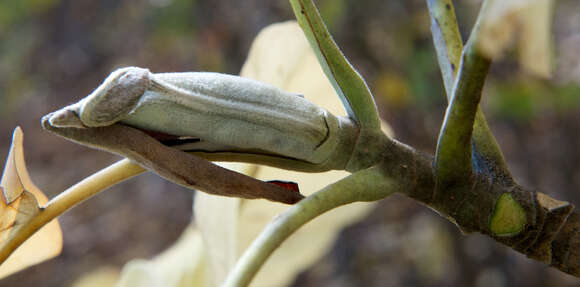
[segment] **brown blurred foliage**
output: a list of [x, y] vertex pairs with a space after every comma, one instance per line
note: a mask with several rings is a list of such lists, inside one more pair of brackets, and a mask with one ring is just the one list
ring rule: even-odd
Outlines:
[[[203, 70], [238, 74], [254, 35], [267, 24], [293, 18], [289, 4], [283, 0], [266, 1], [206, 0], [93, 1], [85, 0], [25, 0], [0, 2], [0, 157], [6, 157], [12, 129], [17, 125], [24, 127], [26, 160], [33, 180], [51, 197], [87, 175], [117, 160], [115, 156], [76, 145], [41, 131], [39, 121], [41, 116], [87, 95], [115, 68], [130, 65], [150, 68], [153, 72]], [[296, 286], [577, 286], [579, 280], [534, 262], [479, 235], [462, 236], [454, 226], [431, 211], [405, 198], [395, 197], [384, 201], [366, 220], [345, 230], [331, 253], [297, 278]], [[507, 57], [493, 66], [484, 97], [484, 109], [515, 176], [526, 186], [535, 187], [558, 198], [580, 204], [580, 97], [580, 39], [580, 2], [573, 0], [556, 1], [553, 27], [557, 65], [552, 80], [535, 79], [518, 68], [515, 57]], [[320, 0], [319, 4], [331, 30], [347, 56], [366, 78], [373, 90], [382, 114], [392, 126], [398, 139], [429, 153], [433, 153], [446, 102], [430, 36], [428, 15], [424, 1]], [[60, 217], [64, 236], [63, 254], [57, 258], [0, 281], [0, 286], [66, 286], [81, 274], [104, 265], [120, 266], [131, 258], [152, 256], [172, 243], [190, 220], [191, 192], [151, 175], [144, 175], [103, 193]], [[479, 0], [455, 1], [462, 32], [465, 39], [478, 10]]]

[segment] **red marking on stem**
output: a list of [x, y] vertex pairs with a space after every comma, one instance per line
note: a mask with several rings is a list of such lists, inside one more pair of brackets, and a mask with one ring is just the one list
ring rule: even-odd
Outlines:
[[273, 184], [279, 186], [297, 193], [300, 193], [298, 184], [294, 182], [286, 181], [275, 180], [271, 181], [267, 181], [267, 183]]

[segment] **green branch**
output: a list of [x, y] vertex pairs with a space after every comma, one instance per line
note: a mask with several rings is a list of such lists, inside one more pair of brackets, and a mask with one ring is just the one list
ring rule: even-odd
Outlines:
[[361, 75], [356, 71], [345, 57], [329, 33], [317, 9], [311, 0], [290, 0], [297, 19], [313, 49], [324, 72], [339, 96], [350, 117], [357, 121], [361, 128], [380, 130], [380, 122], [376, 105], [369, 89]]
[[431, 18], [431, 30], [440, 68], [443, 78], [448, 100], [452, 94], [453, 86], [459, 65], [463, 48], [463, 44], [460, 33], [453, 5], [451, 0], [427, 0], [427, 2]]
[[[463, 50], [463, 45], [456, 18], [453, 4], [451, 0], [427, 0], [429, 10], [431, 18], [431, 30], [440, 68], [443, 78], [448, 101], [454, 93], [453, 89]], [[489, 128], [480, 107], [478, 107], [476, 113], [472, 136], [472, 140], [474, 145], [473, 156], [475, 163], [479, 165], [498, 178], [501, 178], [511, 182], [511, 176], [500, 148]], [[483, 12], [485, 7], [481, 7]]]
[[397, 190], [397, 184], [390, 178], [385, 176], [380, 167], [373, 167], [355, 173], [339, 181], [328, 186], [291, 207], [269, 224], [241, 257], [222, 286], [247, 286], [268, 258], [280, 244], [302, 226], [311, 220], [330, 210], [343, 205], [359, 201], [375, 201], [388, 196]]
[[486, 75], [489, 69], [490, 61], [479, 54], [475, 45], [476, 38], [471, 38], [475, 41], [471, 41], [465, 49], [459, 67], [459, 73], [453, 91], [453, 96], [447, 109], [445, 117], [438, 141], [435, 163], [437, 177], [440, 182], [455, 183], [462, 180], [468, 183], [471, 179], [472, 173], [471, 140], [476, 112], [478, 108]]

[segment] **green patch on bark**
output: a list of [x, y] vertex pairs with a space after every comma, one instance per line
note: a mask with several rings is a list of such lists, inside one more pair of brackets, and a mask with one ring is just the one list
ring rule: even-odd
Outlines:
[[490, 224], [490, 228], [493, 234], [497, 236], [511, 236], [520, 233], [524, 228], [527, 222], [525, 211], [517, 201], [508, 193], [503, 193], [498, 199], [491, 218]]

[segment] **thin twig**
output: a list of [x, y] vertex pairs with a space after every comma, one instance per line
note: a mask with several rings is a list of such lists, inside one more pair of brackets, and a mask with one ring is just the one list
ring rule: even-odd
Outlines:
[[[479, 54], [475, 45], [471, 42], [464, 50], [460, 65], [459, 72], [453, 91], [453, 96], [447, 109], [446, 114], [439, 137], [435, 159], [435, 163], [438, 180], [454, 183], [456, 183], [460, 180], [470, 181], [472, 174], [472, 156], [471, 141], [475, 117], [481, 97], [483, 87], [490, 64], [490, 60], [483, 57]], [[474, 34], [472, 40], [476, 42], [476, 34]]]
[[361, 128], [368, 129], [380, 130], [380, 121], [376, 105], [369, 89], [361, 75], [355, 70], [343, 54], [333, 39], [329, 32], [312, 0], [289, 0], [292, 6], [296, 17], [317, 57], [321, 66], [327, 77], [340, 97], [341, 100], [350, 117], [356, 120]]
[[134, 163], [127, 159], [123, 159], [92, 175], [79, 182], [63, 192], [48, 202], [46, 206], [42, 208], [38, 215], [19, 226], [17, 232], [10, 237], [0, 250], [0, 264], [6, 260], [14, 250], [43, 226], [68, 210], [98, 193], [114, 185], [141, 173], [145, 171], [142, 167]]
[[[463, 48], [463, 44], [454, 10], [453, 4], [451, 0], [427, 0], [429, 10], [431, 18], [431, 28], [434, 44], [448, 99], [452, 98], [455, 79], [460, 63], [461, 56]], [[485, 166], [486, 171], [493, 173], [495, 177], [503, 179], [507, 181], [511, 181], [511, 176], [501, 150], [495, 138], [489, 128], [480, 107], [478, 107], [476, 114], [472, 137], [474, 145], [474, 155], [477, 155], [480, 164]]]
[[343, 205], [359, 201], [374, 201], [388, 196], [397, 190], [396, 183], [390, 178], [386, 177], [379, 167], [373, 167], [366, 170], [362, 170], [328, 186], [291, 207], [269, 224], [241, 257], [234, 268], [230, 273], [223, 286], [238, 287], [247, 286], [269, 257], [282, 243], [299, 228], [311, 220], [330, 210]]

